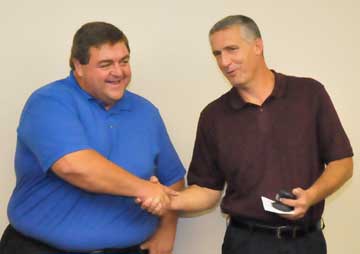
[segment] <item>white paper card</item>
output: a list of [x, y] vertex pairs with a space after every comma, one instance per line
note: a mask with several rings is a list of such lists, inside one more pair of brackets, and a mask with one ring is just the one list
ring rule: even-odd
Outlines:
[[263, 196], [261, 198], [263, 206], [265, 211], [267, 211], [279, 214], [293, 214], [294, 212], [295, 211], [285, 212], [280, 210], [273, 207], [272, 204], [272, 203], [276, 201], [274, 201]]

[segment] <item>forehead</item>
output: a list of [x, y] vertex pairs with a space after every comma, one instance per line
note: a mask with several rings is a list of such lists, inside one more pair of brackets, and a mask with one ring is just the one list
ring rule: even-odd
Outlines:
[[98, 46], [94, 46], [90, 47], [89, 51], [90, 61], [91, 59], [98, 60], [107, 59], [118, 58], [122, 58], [130, 55], [126, 45], [124, 41], [118, 41], [120, 42], [112, 43], [105, 43]]
[[210, 43], [212, 48], [216, 48], [220, 47], [221, 48], [225, 45], [234, 44], [238, 44], [242, 43], [246, 41], [243, 35], [245, 33], [239, 25], [234, 25], [218, 31], [210, 35]]

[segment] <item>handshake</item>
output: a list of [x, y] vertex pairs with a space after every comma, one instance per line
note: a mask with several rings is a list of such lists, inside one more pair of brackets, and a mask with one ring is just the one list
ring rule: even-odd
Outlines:
[[145, 210], [154, 215], [161, 216], [169, 210], [175, 210], [172, 203], [174, 198], [180, 194], [180, 193], [166, 186], [162, 185], [159, 181], [157, 177], [153, 176], [150, 179], [150, 180], [143, 190], [143, 194], [135, 199], [135, 202], [141, 206], [141, 208]]

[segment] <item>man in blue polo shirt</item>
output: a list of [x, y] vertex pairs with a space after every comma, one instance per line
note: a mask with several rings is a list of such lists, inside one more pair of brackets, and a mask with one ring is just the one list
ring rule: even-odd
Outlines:
[[[119, 29], [110, 24], [102, 22], [94, 22], [83, 25], [74, 36], [70, 60], [71, 72], [67, 78], [56, 81], [39, 89], [32, 94], [24, 107], [19, 123], [15, 163], [17, 182], [8, 206], [8, 215], [10, 224], [3, 234], [0, 247], [0, 254], [77, 253], [147, 253], [141, 249], [148, 249], [150, 254], [171, 253], [175, 236], [177, 218], [174, 213], [167, 213], [157, 217], [144, 210], [134, 202], [134, 197], [144, 200], [150, 199], [155, 203], [153, 212], [160, 211], [162, 207], [167, 206], [171, 195], [176, 195], [176, 190], [182, 189], [185, 171], [172, 145], [158, 110], [147, 100], [126, 90], [131, 78], [130, 51], [127, 38]], [[157, 176], [162, 184], [155, 183], [148, 181], [153, 174]]]

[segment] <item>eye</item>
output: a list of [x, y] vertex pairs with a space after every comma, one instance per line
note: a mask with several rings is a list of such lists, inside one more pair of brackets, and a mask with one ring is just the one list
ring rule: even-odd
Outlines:
[[221, 53], [220, 51], [219, 51], [213, 51], [213, 55], [216, 57], [222, 54]]
[[128, 58], [126, 58], [122, 60], [121, 63], [122, 64], [128, 64], [130, 59]]
[[233, 52], [238, 50], [239, 48], [234, 46], [233, 47], [229, 47], [229, 51]]
[[111, 66], [112, 62], [104, 61], [105, 62], [100, 62], [98, 65], [98, 67], [103, 69], [107, 68]]

